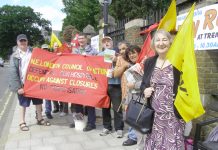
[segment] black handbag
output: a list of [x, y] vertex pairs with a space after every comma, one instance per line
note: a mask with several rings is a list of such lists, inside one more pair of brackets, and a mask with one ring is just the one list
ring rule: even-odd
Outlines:
[[154, 112], [153, 107], [152, 109], [149, 99], [147, 105], [145, 100], [144, 104], [139, 101], [143, 98], [142, 94], [135, 100], [132, 99], [128, 105], [126, 113], [126, 118], [125, 122], [130, 126], [136, 130], [143, 134], [146, 134], [151, 133], [153, 124], [154, 116]]

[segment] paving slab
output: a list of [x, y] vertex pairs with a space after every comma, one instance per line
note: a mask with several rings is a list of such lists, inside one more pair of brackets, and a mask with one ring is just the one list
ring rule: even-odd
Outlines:
[[97, 116], [96, 123], [96, 129], [89, 132], [78, 131], [69, 127], [69, 124], [72, 123], [72, 115], [71, 113], [64, 117], [60, 117], [58, 113], [52, 115], [54, 118], [50, 120], [51, 126], [40, 126], [36, 124], [35, 113], [35, 108], [32, 104], [27, 110], [26, 118], [30, 131], [20, 131], [18, 124], [19, 124], [19, 105], [17, 104], [15, 109], [14, 114], [7, 139], [4, 149], [7, 150], [135, 150], [138, 146], [124, 147], [122, 145], [123, 141], [126, 140], [127, 136], [128, 127], [125, 127], [124, 134], [124, 138], [116, 138], [116, 133], [114, 132], [106, 136], [100, 136], [99, 134], [103, 128], [102, 124], [101, 109], [96, 109]]

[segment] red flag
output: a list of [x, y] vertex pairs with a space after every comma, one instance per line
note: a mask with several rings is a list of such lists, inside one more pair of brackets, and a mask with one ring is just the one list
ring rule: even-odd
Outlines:
[[155, 55], [155, 53], [150, 47], [151, 40], [151, 36], [150, 32], [149, 32], [143, 46], [138, 58], [137, 63], [140, 63], [145, 57], [149, 58], [147, 57], [151, 57]]
[[142, 34], [140, 35], [146, 34], [152, 31], [158, 27], [159, 25], [159, 23], [155, 23], [155, 24], [149, 26], [149, 28], [139, 33]]
[[150, 45], [151, 41], [151, 33], [150, 35], [151, 31], [152, 31], [157, 28], [159, 24], [157, 23], [156, 23], [152, 25], [147, 29], [140, 33], [141, 34], [146, 34], [146, 33], [148, 34], [146, 40], [144, 42], [141, 52], [140, 51], [139, 56], [137, 62], [137, 63], [141, 63], [141, 61], [145, 58], [151, 57], [155, 55], [155, 52], [151, 49]]

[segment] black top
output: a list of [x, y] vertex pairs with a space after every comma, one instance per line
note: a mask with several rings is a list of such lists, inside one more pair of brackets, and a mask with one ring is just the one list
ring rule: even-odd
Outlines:
[[[151, 76], [154, 70], [158, 56], [159, 55], [155, 55], [155, 56], [149, 58], [145, 61], [144, 66], [144, 73], [141, 86], [141, 90], [142, 92], [146, 89], [145, 88], [151, 87], [150, 82]], [[180, 73], [181, 75], [180, 71], [173, 66], [173, 70], [174, 82], [173, 88], [174, 98], [175, 98], [177, 93], [178, 87], [180, 80]]]
[[[151, 77], [155, 67], [158, 56], [159, 55], [156, 55], [147, 59], [146, 60], [144, 64], [144, 74], [142, 80], [141, 87], [140, 87], [142, 95], [143, 93], [143, 92], [146, 88], [151, 87], [150, 83]], [[173, 97], [175, 100], [176, 96], [178, 90], [178, 87], [179, 85], [181, 72], [173, 66], [173, 75], [174, 79], [173, 92]], [[182, 118], [178, 112], [175, 106], [174, 107], [174, 112], [177, 118], [181, 119]], [[149, 97], [148, 100], [148, 104], [151, 106]]]

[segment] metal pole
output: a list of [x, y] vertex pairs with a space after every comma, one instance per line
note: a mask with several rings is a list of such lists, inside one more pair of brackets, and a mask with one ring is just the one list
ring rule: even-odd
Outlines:
[[107, 35], [108, 31], [108, 6], [109, 4], [108, 0], [104, 0], [103, 12], [104, 20], [104, 35]]

